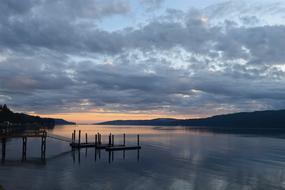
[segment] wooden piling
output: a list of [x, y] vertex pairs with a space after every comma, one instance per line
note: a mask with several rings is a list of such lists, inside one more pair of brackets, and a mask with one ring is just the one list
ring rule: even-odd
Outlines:
[[137, 146], [140, 146], [140, 141], [139, 143], [140, 139], [139, 134], [137, 136]]
[[123, 134], [123, 143], [124, 147], [126, 143], [126, 136], [127, 135]]
[[22, 160], [26, 160], [26, 156], [27, 144], [27, 137], [23, 137], [22, 140], [23, 140], [22, 153]]
[[86, 145], [88, 142], [88, 136], [86, 132], [85, 134], [85, 139]]
[[112, 146], [114, 146], [114, 135], [112, 135]]
[[81, 130], [79, 130], [78, 139], [78, 143], [80, 146], [81, 140]]
[[101, 134], [99, 132], [99, 145], [103, 144], [102, 143]]
[[109, 141], [108, 145], [111, 146], [111, 132], [109, 135]]
[[41, 147], [41, 159], [45, 159], [46, 151], [46, 137], [47, 135], [45, 131], [43, 133]]
[[[98, 137], [96, 133], [95, 135], [95, 145], [97, 145], [98, 143]], [[95, 146], [95, 147], [96, 147], [97, 146]]]

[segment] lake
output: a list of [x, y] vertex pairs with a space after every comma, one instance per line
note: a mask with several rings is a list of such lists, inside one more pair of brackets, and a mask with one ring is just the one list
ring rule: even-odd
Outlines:
[[82, 139], [85, 140], [83, 136], [87, 132], [89, 141], [94, 141], [94, 134], [98, 132], [103, 134], [103, 141], [107, 143], [107, 136], [111, 131], [115, 136], [115, 143], [122, 143], [122, 134], [126, 132], [126, 143], [130, 145], [136, 145], [136, 135], [140, 133], [141, 150], [118, 151], [111, 155], [103, 149], [99, 152], [92, 148], [71, 151], [68, 143], [48, 138], [47, 143], [46, 161], [40, 161], [40, 139], [28, 139], [27, 161], [21, 162], [22, 139], [12, 140], [7, 143], [6, 161], [0, 165], [0, 183], [6, 190], [39, 189], [43, 190], [106, 189], [130, 190], [137, 189], [159, 189], [163, 190], [186, 189], [209, 190], [221, 190], [225, 189], [234, 190], [247, 190], [256, 189], [260, 190], [285, 189], [285, 139], [281, 136], [267, 136], [223, 134], [196, 131], [181, 127], [116, 126], [78, 125], [76, 126], [57, 126], [48, 133], [70, 137], [74, 129], [82, 131]]

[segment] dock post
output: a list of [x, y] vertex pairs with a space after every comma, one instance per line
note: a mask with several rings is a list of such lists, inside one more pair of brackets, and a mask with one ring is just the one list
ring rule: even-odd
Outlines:
[[81, 139], [81, 130], [79, 130], [78, 139], [78, 146], [80, 149], [80, 145], [81, 141], [80, 143]]
[[98, 136], [99, 134], [99, 145], [103, 144], [102, 143], [101, 139], [102, 141], [101, 136], [101, 134], [99, 132]]
[[72, 136], [72, 144], [74, 144], [75, 140], [75, 136], [73, 131]]
[[45, 159], [46, 149], [46, 133], [44, 130], [42, 137], [41, 152], [41, 159], [45, 160], [43, 159]]
[[88, 137], [86, 132], [85, 137], [86, 145], [88, 142]]
[[124, 147], [126, 143], [126, 137], [124, 133], [123, 135], [123, 143]]
[[4, 137], [2, 140], [2, 162], [6, 161], [5, 160], [6, 152], [6, 140]]
[[74, 132], [74, 143], [76, 143], [76, 130], [74, 130], [73, 134]]
[[22, 159], [23, 161], [26, 160], [26, 154], [27, 146], [26, 148], [27, 144], [27, 137], [23, 137], [22, 139], [23, 139], [22, 155]]
[[111, 145], [111, 132], [109, 135], [109, 143], [108, 143], [110, 147]]
[[114, 135], [112, 135], [112, 146], [114, 146]]
[[139, 134], [137, 136], [137, 146], [140, 146], [140, 141], [139, 143], [140, 139]]
[[[97, 139], [97, 137], [98, 139], [97, 134], [95, 134], [95, 145], [97, 145], [98, 144], [97, 140], [98, 141]], [[96, 147], [97, 146], [95, 146], [95, 147]]]

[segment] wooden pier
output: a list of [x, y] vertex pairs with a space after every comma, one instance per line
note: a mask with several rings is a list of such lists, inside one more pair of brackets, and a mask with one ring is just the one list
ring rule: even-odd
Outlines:
[[125, 153], [126, 150], [141, 150], [140, 141], [140, 137], [141, 136], [137, 135], [137, 145], [126, 145], [126, 135], [123, 133], [122, 138], [123, 144], [115, 144], [115, 136], [110, 133], [107, 140], [107, 143], [103, 143], [102, 136], [100, 133], [94, 134], [94, 141], [88, 142], [88, 133], [85, 133], [85, 141], [82, 141], [81, 136], [81, 130], [78, 131], [78, 137], [76, 140], [76, 136], [77, 131], [75, 129], [71, 136], [72, 138], [68, 138], [61, 136], [49, 133], [44, 130], [38, 130], [36, 131], [24, 131], [16, 133], [14, 132], [8, 132], [0, 133], [0, 139], [2, 146], [2, 161], [5, 161], [6, 155], [6, 145], [8, 139], [22, 139], [22, 161], [26, 161], [27, 149], [27, 144], [28, 138], [41, 138], [41, 143], [40, 156], [43, 161], [46, 157], [46, 147], [47, 137], [51, 138], [69, 143], [69, 144], [73, 151], [74, 149], [87, 148], [94, 148], [99, 150], [104, 149], [109, 152], [116, 151], [122, 151]]
[[92, 142], [88, 142], [88, 135], [86, 132], [85, 137], [85, 141], [83, 142], [81, 142], [81, 130], [78, 131], [78, 139], [76, 139], [76, 132], [74, 129], [74, 132], [72, 134], [72, 141], [69, 145], [73, 148], [86, 148], [93, 147], [97, 149], [106, 149], [104, 150], [109, 151], [128, 150], [141, 149], [140, 143], [139, 141], [140, 139], [138, 134], [137, 137], [137, 145], [135, 146], [127, 146], [126, 143], [126, 136], [127, 135], [123, 134], [123, 144], [115, 144], [115, 136], [110, 133], [108, 137], [108, 143], [102, 143], [102, 135], [99, 133], [95, 134], [94, 137], [94, 141]]
[[26, 160], [27, 148], [27, 144], [28, 138], [41, 138], [41, 151], [40, 149], [41, 155], [41, 159], [45, 159], [46, 153], [46, 144], [47, 132], [44, 130], [40, 130], [36, 131], [26, 131], [15, 133], [17, 132], [8, 132], [2, 133], [0, 134], [0, 138], [2, 145], [2, 161], [5, 161], [6, 155], [6, 148], [7, 140], [12, 139], [22, 139], [22, 160], [24, 161]]

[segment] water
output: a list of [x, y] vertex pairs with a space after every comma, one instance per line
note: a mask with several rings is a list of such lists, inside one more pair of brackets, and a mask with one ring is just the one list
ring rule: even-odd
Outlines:
[[[101, 151], [99, 160], [99, 153], [95, 154], [95, 150], [92, 148], [71, 152], [68, 143], [62, 142], [48, 138], [46, 161], [40, 161], [40, 140], [28, 139], [27, 161], [21, 163], [21, 140], [12, 140], [7, 143], [6, 162], [0, 165], [0, 184], [7, 190], [37, 189], [46, 190], [101, 189], [172, 189], [221, 190], [225, 189], [236, 190], [245, 190], [256, 189], [260, 190], [285, 189], [285, 152], [284, 139], [279, 137], [273, 137], [209, 133], [193, 131], [182, 128], [159, 128], [147, 127], [93, 126], [81, 125], [83, 126], [62, 126], [54, 128], [50, 133], [71, 137], [71, 132], [75, 129], [81, 129], [83, 134], [88, 131], [88, 139], [93, 141], [95, 133], [99, 132], [106, 135], [112, 132], [115, 136], [115, 143], [122, 143], [122, 133], [127, 133], [127, 144], [136, 145], [136, 134], [141, 134], [141, 142], [142, 148], [139, 153], [135, 150], [125, 152], [125, 159], [122, 152], [115, 152], [113, 159], [109, 164], [109, 155], [105, 150]], [[103, 135], [104, 141], [108, 139]]]

